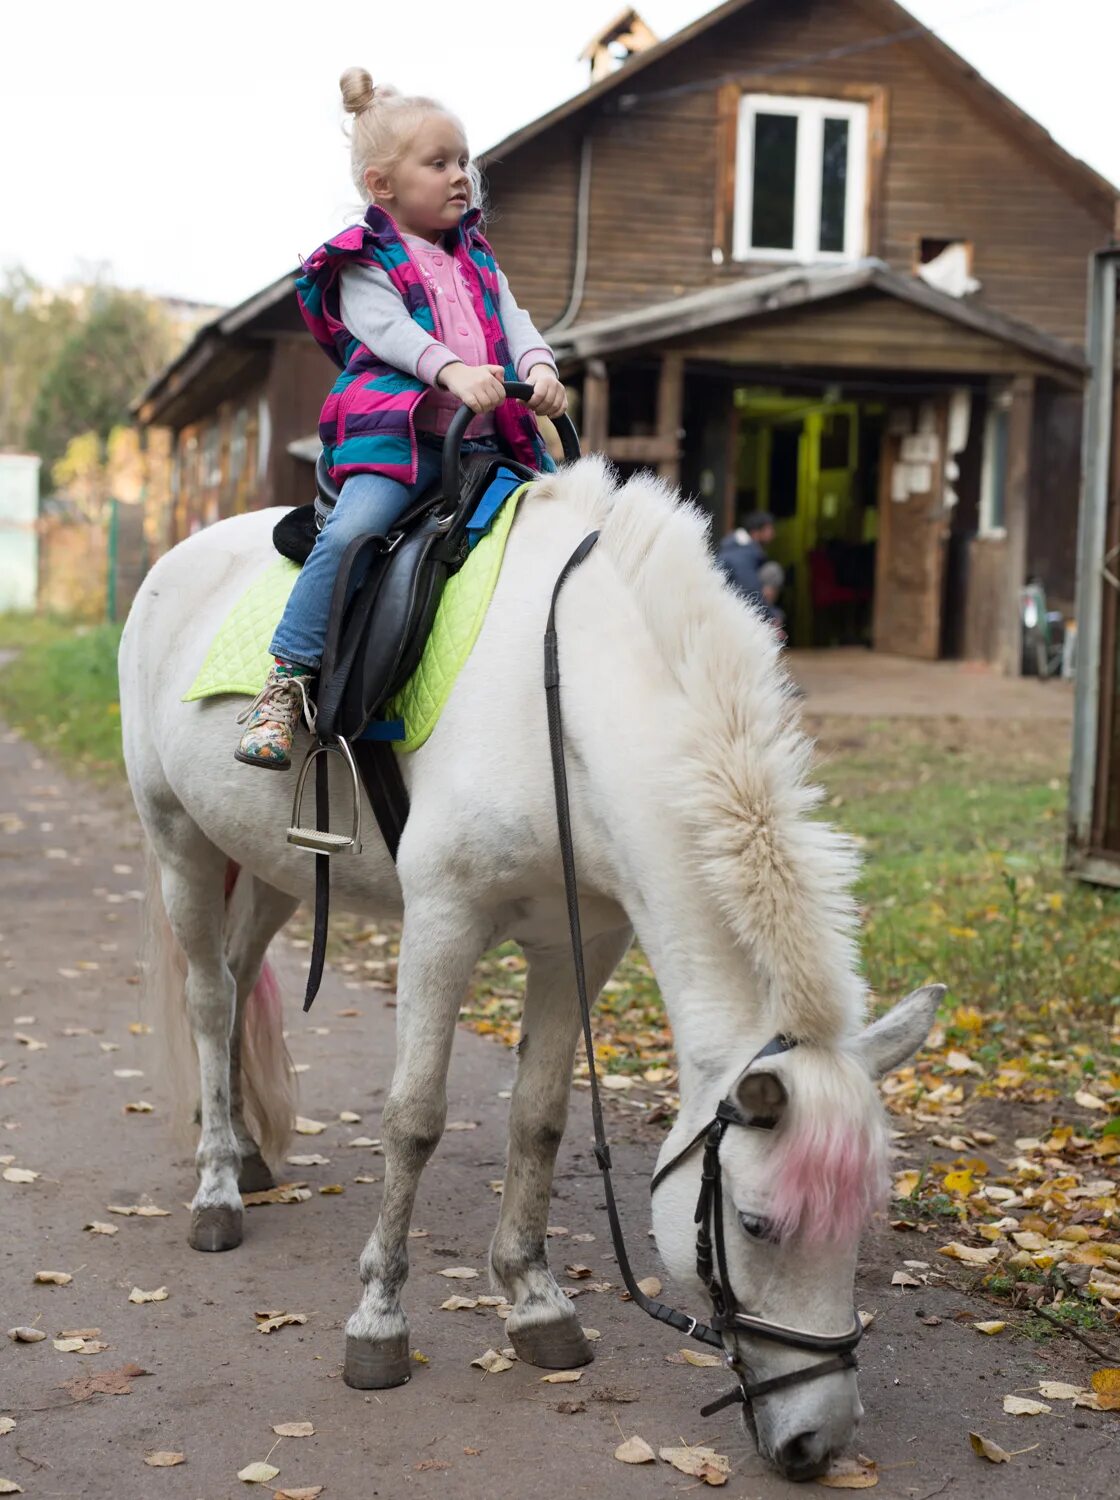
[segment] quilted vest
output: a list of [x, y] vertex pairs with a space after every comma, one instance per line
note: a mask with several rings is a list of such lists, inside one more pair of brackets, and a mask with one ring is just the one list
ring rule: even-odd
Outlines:
[[[443, 339], [435, 304], [390, 214], [372, 204], [361, 223], [350, 227], [321, 246], [304, 263], [296, 288], [301, 314], [314, 337], [341, 370], [320, 412], [319, 433], [333, 480], [338, 484], [357, 473], [379, 473], [408, 484], [416, 482], [417, 450], [413, 418], [417, 404], [430, 387], [420, 379], [391, 367], [350, 333], [341, 319], [339, 273], [347, 262], [382, 269], [389, 277], [413, 319], [435, 339]], [[486, 340], [487, 362], [504, 367], [506, 380], [516, 379], [500, 315], [497, 264], [491, 248], [477, 226], [481, 212], [472, 208], [446, 237], [447, 248], [459, 262]], [[509, 456], [537, 470], [553, 468], [533, 415], [523, 404], [507, 399], [494, 412], [497, 437]]]

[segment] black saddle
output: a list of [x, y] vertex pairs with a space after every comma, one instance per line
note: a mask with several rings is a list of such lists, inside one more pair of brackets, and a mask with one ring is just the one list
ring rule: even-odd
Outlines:
[[[346, 549], [334, 584], [318, 687], [315, 731], [317, 738], [299, 774], [288, 841], [317, 853], [315, 934], [304, 1009], [308, 1009], [318, 988], [324, 955], [329, 894], [329, 855], [344, 850], [361, 852], [360, 775], [387, 847], [394, 860], [408, 813], [408, 798], [397, 757], [384, 734], [377, 734], [374, 719], [416, 669], [448, 578], [460, 568], [470, 552], [466, 523], [502, 468], [527, 481], [537, 477], [533, 471], [500, 455], [461, 453], [462, 436], [474, 413], [464, 405], [453, 418], [444, 441], [442, 478], [410, 506], [386, 533], [357, 537]], [[274, 528], [274, 544], [281, 553], [302, 565], [338, 496], [322, 454], [316, 465], [316, 502], [290, 511]], [[349, 768], [354, 812], [349, 835], [331, 832], [328, 825], [328, 753], [339, 753]], [[316, 772], [316, 827], [301, 826], [303, 789], [312, 764]], [[569, 419], [557, 421], [566, 459], [579, 458], [579, 441]], [[531, 397], [531, 386], [507, 381], [507, 395], [524, 401]]]

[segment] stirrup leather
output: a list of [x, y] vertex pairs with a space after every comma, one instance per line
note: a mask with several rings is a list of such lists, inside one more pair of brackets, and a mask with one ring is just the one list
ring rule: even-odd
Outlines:
[[[333, 744], [319, 743], [310, 748], [301, 767], [295, 791], [292, 813], [292, 820], [287, 833], [287, 842], [317, 853], [330, 855], [341, 852], [360, 853], [362, 848], [361, 837], [361, 803], [358, 773], [350, 746], [344, 737], [336, 736]], [[302, 805], [307, 775], [314, 762], [320, 755], [338, 754], [349, 770], [352, 801], [351, 831], [349, 835], [302, 825]]]

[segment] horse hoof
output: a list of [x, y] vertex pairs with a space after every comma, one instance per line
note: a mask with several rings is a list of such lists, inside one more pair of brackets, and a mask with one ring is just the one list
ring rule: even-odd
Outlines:
[[391, 1339], [378, 1341], [346, 1335], [343, 1377], [345, 1383], [353, 1388], [366, 1390], [391, 1388], [405, 1383], [411, 1378], [411, 1365], [407, 1333]]
[[201, 1208], [193, 1212], [188, 1237], [188, 1244], [195, 1250], [206, 1252], [219, 1252], [233, 1249], [241, 1244], [243, 1236], [242, 1211], [223, 1205]]
[[245, 1156], [241, 1162], [238, 1179], [238, 1188], [242, 1194], [250, 1192], [267, 1191], [277, 1186], [276, 1179], [259, 1151], [255, 1150]]
[[575, 1319], [566, 1319], [561, 1322], [540, 1324], [509, 1331], [510, 1341], [519, 1359], [523, 1362], [547, 1369], [570, 1369], [590, 1363], [594, 1357], [593, 1348]]

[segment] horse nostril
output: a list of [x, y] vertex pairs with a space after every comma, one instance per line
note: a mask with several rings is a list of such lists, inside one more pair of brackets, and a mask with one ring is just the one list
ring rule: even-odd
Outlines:
[[775, 1462], [786, 1478], [793, 1479], [810, 1478], [823, 1471], [827, 1465], [829, 1446], [827, 1439], [817, 1430], [809, 1430], [791, 1437], [781, 1444], [775, 1454]]

